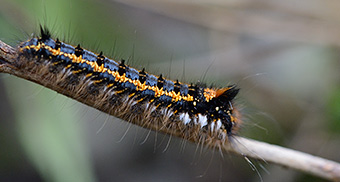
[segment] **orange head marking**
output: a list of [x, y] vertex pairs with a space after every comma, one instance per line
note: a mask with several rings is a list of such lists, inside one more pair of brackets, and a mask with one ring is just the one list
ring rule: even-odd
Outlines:
[[235, 98], [236, 95], [238, 94], [239, 90], [240, 89], [236, 88], [236, 85], [230, 85], [232, 86], [228, 86], [228, 87], [216, 90], [216, 98], [219, 97], [222, 99], [222, 97], [225, 99], [229, 100], [229, 101]]
[[230, 87], [226, 87], [228, 88], [223, 88], [216, 90], [216, 97], [219, 97], [220, 96], [230, 89]]

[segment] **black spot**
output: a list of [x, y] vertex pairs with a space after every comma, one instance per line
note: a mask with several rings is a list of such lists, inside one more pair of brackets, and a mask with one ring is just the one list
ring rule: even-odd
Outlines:
[[57, 49], [61, 48], [61, 43], [57, 37], [57, 39], [55, 45], [55, 49], [59, 50]]
[[124, 64], [125, 62], [125, 60], [121, 60], [121, 63], [119, 65], [119, 70], [118, 71], [119, 75], [124, 75], [122, 74], [126, 73], [126, 65]]
[[82, 55], [83, 54], [83, 50], [80, 46], [80, 44], [78, 44], [78, 45], [75, 49], [75, 55], [78, 57]]
[[100, 52], [100, 53], [97, 57], [96, 63], [97, 61], [98, 66], [101, 66], [104, 62], [105, 58], [102, 54], [102, 52]]
[[189, 89], [188, 94], [195, 97], [197, 94], [197, 92], [198, 86], [191, 84], [189, 87]]
[[177, 79], [174, 85], [174, 90], [176, 93], [180, 92], [180, 85], [178, 81]]
[[146, 81], [146, 75], [145, 70], [143, 67], [142, 71], [139, 72], [139, 80], [143, 85]]
[[162, 74], [161, 74], [158, 79], [157, 82], [157, 86], [158, 88], [162, 88], [164, 84], [164, 79], [162, 78]]

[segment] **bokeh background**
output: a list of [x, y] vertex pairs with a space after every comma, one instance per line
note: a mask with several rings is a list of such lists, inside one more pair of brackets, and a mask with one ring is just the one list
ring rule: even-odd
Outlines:
[[[96, 0], [0, 0], [0, 39], [14, 46], [38, 33], [40, 24], [48, 26], [54, 36], [73, 44], [81, 43], [83, 47], [97, 52], [102, 51], [109, 57], [128, 59], [128, 64], [140, 69], [146, 67], [149, 72], [194, 83], [198, 81], [222, 87], [234, 82], [240, 86], [241, 92], [236, 101], [243, 114], [244, 126], [240, 132], [240, 135], [294, 149], [340, 162], [340, 56], [339, 52], [340, 40], [340, 2], [329, 0], [223, 0], [202, 1], [172, 0], [163, 1], [141, 0], [124, 0], [118, 1]], [[86, 106], [33, 83], [5, 74], [0, 74], [0, 181], [261, 181], [260, 177], [242, 157], [225, 154], [223, 159], [218, 151], [206, 150], [197, 150], [196, 145], [171, 137], [137, 127]], [[252, 160], [264, 181], [324, 181], [321, 179], [260, 161]]]

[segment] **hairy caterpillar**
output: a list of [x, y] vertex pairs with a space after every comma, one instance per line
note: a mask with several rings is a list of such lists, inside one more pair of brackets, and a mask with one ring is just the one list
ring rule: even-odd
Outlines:
[[209, 143], [215, 145], [222, 145], [228, 142], [228, 136], [232, 135], [238, 130], [240, 123], [239, 114], [233, 105], [233, 100], [239, 90], [234, 84], [220, 89], [207, 87], [202, 85], [186, 84], [178, 81], [173, 81], [147, 73], [145, 69], [138, 70], [128, 66], [123, 60], [119, 63], [100, 54], [96, 54], [77, 46], [72, 46], [63, 42], [58, 39], [54, 40], [46, 28], [41, 28], [41, 36], [33, 38], [21, 44], [18, 49], [17, 67], [30, 73], [30, 80], [37, 82], [47, 87], [57, 87], [56, 91], [67, 95], [86, 104], [93, 105], [98, 109], [129, 122], [148, 128], [167, 133], [198, 143]]

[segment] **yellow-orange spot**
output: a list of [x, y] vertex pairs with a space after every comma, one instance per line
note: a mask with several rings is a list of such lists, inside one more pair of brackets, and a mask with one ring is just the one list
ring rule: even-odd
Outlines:
[[138, 103], [143, 101], [145, 98], [142, 98], [137, 101]]
[[74, 70], [76, 71], [72, 71], [72, 73], [76, 74], [81, 72], [83, 70]]
[[107, 85], [107, 88], [109, 88], [115, 85], [112, 83], [111, 83]]
[[102, 80], [96, 80], [92, 82], [94, 83], [100, 83], [104, 80], [100, 79]]
[[122, 93], [126, 90], [125, 89], [121, 90], [115, 92], [118, 94]]
[[203, 94], [206, 99], [207, 103], [208, 102], [212, 99], [216, 97], [216, 91], [212, 89], [208, 88], [206, 88], [205, 87], [204, 92]]

